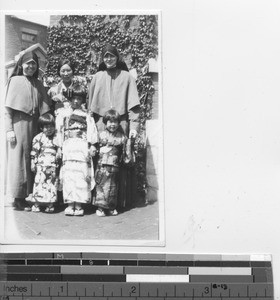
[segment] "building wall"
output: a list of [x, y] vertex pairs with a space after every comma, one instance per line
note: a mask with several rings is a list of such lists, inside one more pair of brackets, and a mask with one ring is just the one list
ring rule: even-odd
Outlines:
[[[31, 22], [21, 19], [15, 17], [11, 15], [7, 15], [5, 18], [5, 61], [7, 62], [13, 60], [16, 55], [21, 51], [35, 44], [40, 43], [45, 49], [47, 46], [47, 26]], [[25, 36], [22, 36], [24, 32]]]
[[159, 96], [158, 92], [159, 86], [158, 77], [158, 73], [153, 73], [149, 74], [151, 75], [154, 87], [153, 103], [152, 108], [152, 120], [157, 119], [158, 119], [159, 115], [159, 101], [158, 96]]
[[153, 83], [154, 87], [154, 91], [152, 109], [152, 116], [151, 120], [146, 120], [146, 149], [147, 153], [146, 170], [146, 177], [148, 186], [146, 200], [148, 202], [153, 202], [158, 200], [158, 194], [160, 186], [159, 179], [159, 166], [160, 146], [159, 144], [161, 140], [160, 136], [161, 132], [162, 124], [160, 124], [159, 115], [159, 100], [158, 96], [159, 94], [159, 90], [158, 73], [154, 72], [149, 74], [152, 78]]

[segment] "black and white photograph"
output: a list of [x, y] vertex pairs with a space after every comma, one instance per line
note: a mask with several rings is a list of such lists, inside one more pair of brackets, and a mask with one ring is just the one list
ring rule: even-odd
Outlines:
[[122, 245], [164, 245], [163, 140], [162, 119], [160, 13], [153, 11], [129, 13], [80, 13], [70, 14], [52, 11], [45, 14], [20, 11], [4, 14], [5, 39], [5, 66], [4, 71], [5, 101], [1, 102], [5, 128], [3, 134], [6, 144], [2, 162], [4, 177], [3, 205], [4, 217], [4, 243], [55, 243], [67, 243]]
[[[280, 299], [280, 245], [279, 241], [280, 175], [280, 0], [188, 0], [168, 1], [152, 0], [130, 1], [126, 0], [30, 1], [0, 1], [0, 55], [1, 61], [0, 158], [0, 252], [4, 283], [0, 281], [0, 293], [14, 300], [33, 297], [110, 297], [179, 298], [228, 298], [274, 299]], [[81, 292], [76, 293], [74, 270], [95, 272], [100, 266], [111, 273], [111, 267], [117, 267], [119, 279], [107, 288], [104, 277], [97, 276], [101, 283], [88, 282], [90, 294], [85, 293], [85, 284], [81, 281]], [[70, 263], [57, 278], [41, 272], [58, 267], [57, 263]], [[32, 259], [38, 262], [38, 274], [30, 274]], [[141, 276], [126, 277], [126, 269]], [[120, 280], [133, 280], [122, 284]]]

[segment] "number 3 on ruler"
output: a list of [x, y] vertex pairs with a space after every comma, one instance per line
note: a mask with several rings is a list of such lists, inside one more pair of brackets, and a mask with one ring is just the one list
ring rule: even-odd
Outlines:
[[209, 294], [210, 290], [209, 287], [205, 287], [204, 289], [204, 293], [207, 294]]

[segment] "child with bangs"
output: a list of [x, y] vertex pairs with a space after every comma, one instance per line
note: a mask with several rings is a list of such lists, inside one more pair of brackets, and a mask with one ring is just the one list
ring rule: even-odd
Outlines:
[[108, 215], [114, 216], [118, 215], [117, 206], [117, 202], [119, 186], [119, 174], [120, 166], [122, 162], [127, 138], [124, 134], [120, 126], [120, 115], [115, 109], [109, 109], [103, 117], [103, 122], [105, 125], [105, 130], [99, 133], [99, 157], [95, 176], [96, 184], [96, 194], [93, 200], [93, 204], [98, 208], [96, 212], [97, 216], [102, 217]]
[[65, 212], [65, 216], [83, 216], [84, 214], [83, 204], [87, 204], [91, 202], [91, 192], [95, 185], [94, 172], [92, 158], [96, 152], [95, 144], [98, 142], [98, 135], [94, 120], [81, 105], [86, 102], [86, 91], [83, 86], [78, 85], [72, 87], [70, 100], [71, 104], [71, 112], [67, 115], [62, 116], [63, 118], [62, 122], [63, 126], [57, 131], [56, 142], [60, 149], [62, 156], [62, 167], [60, 173], [60, 180], [62, 184], [63, 197], [64, 201], [67, 205]]
[[31, 200], [34, 203], [31, 209], [34, 212], [40, 212], [41, 208], [45, 207], [44, 212], [50, 213], [54, 211], [54, 204], [57, 199], [57, 178], [56, 174], [57, 166], [57, 147], [54, 143], [55, 123], [54, 117], [51, 114], [47, 113], [39, 117], [38, 123], [42, 132], [35, 136], [32, 143], [31, 158], [31, 171], [35, 173], [35, 178], [33, 188], [33, 192]]

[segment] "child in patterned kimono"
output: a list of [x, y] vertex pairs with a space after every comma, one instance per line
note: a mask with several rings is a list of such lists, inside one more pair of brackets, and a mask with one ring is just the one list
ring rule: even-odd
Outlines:
[[117, 204], [117, 200], [119, 183], [119, 172], [127, 138], [122, 131], [120, 125], [120, 115], [115, 109], [109, 109], [102, 118], [106, 129], [99, 134], [99, 157], [95, 176], [96, 184], [96, 195], [93, 204], [98, 207], [96, 214], [101, 217], [108, 215], [114, 216], [119, 214], [116, 208]]
[[84, 103], [86, 99], [86, 90], [81, 86], [73, 87], [71, 99], [71, 114], [63, 116], [63, 126], [61, 131], [57, 133], [56, 139], [58, 146], [62, 148], [62, 166], [60, 174], [61, 178], [64, 202], [68, 205], [65, 211], [65, 215], [70, 216], [84, 216], [84, 209], [82, 208], [82, 204], [86, 204], [91, 202], [91, 192], [95, 185], [94, 172], [92, 158], [96, 152], [95, 144], [98, 142], [98, 135], [94, 120], [82, 107], [82, 103]]
[[55, 130], [55, 124], [54, 117], [48, 113], [41, 116], [38, 121], [40, 127], [42, 132], [36, 135], [33, 140], [32, 144], [31, 157], [31, 171], [35, 173], [35, 177], [31, 202], [34, 202], [32, 209], [33, 212], [40, 212], [40, 207], [45, 207], [45, 212], [51, 213], [55, 210], [53, 205], [56, 201], [57, 197], [57, 181], [56, 170], [57, 166], [56, 162], [57, 148], [53, 141]]

